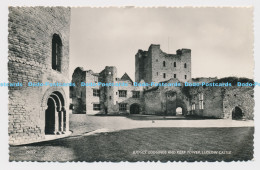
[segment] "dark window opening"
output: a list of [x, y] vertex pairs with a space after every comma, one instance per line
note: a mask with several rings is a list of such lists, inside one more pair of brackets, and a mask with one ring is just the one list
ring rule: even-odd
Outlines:
[[97, 83], [98, 81], [98, 77], [96, 76], [94, 76], [94, 82]]
[[163, 67], [166, 67], [166, 63], [167, 62], [163, 61]]
[[93, 110], [101, 110], [100, 104], [93, 104]]
[[119, 111], [126, 111], [127, 109], [127, 104], [125, 103], [120, 103], [119, 106]]
[[133, 98], [140, 98], [140, 91], [133, 91]]
[[174, 78], [176, 78], [176, 74], [174, 74]]
[[125, 90], [119, 90], [119, 97], [127, 97], [127, 91]]
[[95, 96], [99, 97], [100, 95], [100, 90], [98, 89], [93, 89], [93, 96]]
[[187, 75], [185, 75], [185, 79], [187, 79]]
[[176, 62], [174, 62], [174, 67], [176, 67]]
[[59, 35], [55, 34], [54, 33], [52, 40], [52, 69], [60, 72], [61, 70], [61, 65], [62, 49], [62, 42]]
[[166, 73], [163, 73], [163, 78], [166, 78]]
[[185, 68], [187, 68], [187, 64], [185, 62], [184, 67]]

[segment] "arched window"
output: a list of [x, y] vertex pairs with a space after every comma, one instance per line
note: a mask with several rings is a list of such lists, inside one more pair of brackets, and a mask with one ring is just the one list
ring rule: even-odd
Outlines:
[[54, 34], [52, 40], [52, 69], [54, 70], [61, 71], [61, 65], [62, 49], [62, 42], [59, 35], [58, 34]]
[[185, 68], [187, 68], [187, 64], [185, 62], [184, 67]]

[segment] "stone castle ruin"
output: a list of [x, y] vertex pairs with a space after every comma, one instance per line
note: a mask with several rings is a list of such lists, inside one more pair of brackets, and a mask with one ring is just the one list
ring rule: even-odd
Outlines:
[[9, 7], [9, 22], [8, 26], [9, 30], [8, 41], [9, 45], [8, 66], [8, 70], [9, 82], [20, 82], [23, 86], [9, 86], [9, 126], [8, 131], [10, 144], [18, 144], [29, 143], [44, 140], [47, 135], [59, 135], [68, 133], [69, 129], [69, 87], [57, 87], [43, 86], [39, 87], [35, 86], [29, 87], [27, 83], [31, 82], [46, 83], [44, 82], [54, 83], [58, 82], [63, 83], [69, 82], [69, 43], [70, 21], [70, 8], [58, 7]]
[[172, 78], [176, 78], [181, 81], [183, 82], [188, 81], [191, 79], [191, 50], [189, 49], [181, 49], [177, 50], [176, 54], [168, 54], [164, 52], [160, 49], [160, 45], [153, 45], [153, 44], [149, 47], [148, 51], [138, 50], [137, 54], [135, 56], [135, 81], [138, 82], [142, 80], [143, 80], [148, 83], [155, 82], [160, 82], [171, 79]]
[[[95, 73], [91, 70], [84, 70], [80, 67], [76, 68], [73, 74], [72, 78], [72, 82], [75, 82], [76, 86], [71, 88], [70, 92], [70, 96], [72, 99], [73, 108], [72, 113], [75, 114], [79, 113], [90, 114], [115, 114], [119, 113], [123, 114], [130, 113], [134, 114], [138, 114], [142, 113], [143, 107], [143, 87], [139, 86], [133, 86], [133, 82], [126, 72], [121, 78], [117, 78], [117, 71], [116, 67], [107, 67], [99, 73]], [[81, 82], [92, 83], [96, 83], [100, 82], [105, 83], [123, 84], [124, 83], [129, 85], [127, 86], [81, 86]]]
[[[117, 77], [117, 69], [114, 67], [107, 67], [99, 73], [95, 73], [91, 70], [85, 70], [82, 68], [76, 68], [72, 77], [72, 82], [76, 82], [76, 86], [71, 88], [70, 95], [74, 109], [72, 111], [73, 115], [81, 113], [86, 114], [147, 114], [171, 116], [178, 114], [189, 116], [195, 116], [213, 118], [238, 119], [253, 119], [254, 97], [254, 92], [253, 87], [240, 87], [236, 86], [236, 82], [254, 82], [246, 78], [239, 78], [231, 77], [219, 79], [215, 77], [211, 78], [191, 78], [191, 49], [183, 49], [177, 50], [176, 54], [167, 54], [160, 49], [160, 45], [155, 45], [151, 44], [148, 51], [139, 50], [135, 56], [135, 82], [140, 84], [147, 83], [179, 83], [181, 86], [158, 86], [152, 87], [136, 86], [126, 72], [121, 78]], [[232, 82], [233, 86], [223, 86], [219, 87], [203, 86], [195, 87], [185, 86], [185, 82], [191, 83], [199, 83], [203, 82], [208, 83]], [[89, 83], [93, 82], [112, 83], [127, 83], [128, 87], [90, 86], [80, 86], [81, 82]]]
[[[70, 8], [60, 7], [10, 7], [8, 25], [9, 32], [8, 39], [9, 46], [8, 57], [8, 78], [10, 83], [21, 83], [20, 85], [8, 86], [9, 94], [8, 114], [9, 120], [9, 144], [16, 145], [42, 141], [69, 134], [69, 108], [72, 109], [72, 114], [121, 114], [125, 115], [138, 114], [147, 114], [171, 116], [178, 114], [186, 116], [198, 116], [231, 119], [253, 119], [254, 97], [253, 87], [208, 87], [204, 86], [196, 87], [183, 86], [185, 82], [222, 82], [231, 81], [235, 83], [239, 81], [253, 81], [248, 79], [230, 78], [219, 79], [215, 78], [191, 78], [191, 49], [179, 49], [175, 54], [167, 54], [160, 49], [160, 45], [151, 45], [147, 51], [139, 50], [135, 56], [135, 82], [126, 73], [122, 77], [118, 77], [116, 66], [106, 66], [99, 74], [79, 67], [75, 69], [71, 81], [77, 86], [38, 86], [42, 83], [70, 83], [69, 72], [69, 58]], [[181, 86], [158, 86], [154, 87], [134, 86], [134, 82], [142, 84], [154, 82], [159, 83], [179, 83]], [[126, 84], [128, 86], [81, 86], [82, 83], [103, 83]], [[72, 102], [70, 106], [70, 97]]]

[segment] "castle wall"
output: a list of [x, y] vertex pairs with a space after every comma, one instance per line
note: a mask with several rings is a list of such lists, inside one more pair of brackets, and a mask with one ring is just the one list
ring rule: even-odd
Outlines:
[[139, 82], [142, 78], [145, 82], [149, 83], [154, 82], [159, 82], [166, 81], [172, 78], [176, 78], [182, 82], [190, 81], [191, 77], [191, 50], [187, 49], [185, 49], [177, 50], [177, 54], [169, 54], [165, 53], [160, 49], [160, 45], [154, 45], [152, 44], [149, 48], [147, 52], [139, 50], [137, 54], [136, 55], [136, 81]]
[[[119, 111], [119, 113], [130, 113], [130, 108], [132, 104], [138, 104], [140, 108], [140, 114], [142, 114], [144, 109], [143, 104], [144, 106], [143, 99], [143, 87], [139, 86], [141, 87], [131, 85], [131, 82], [129, 81], [118, 81], [118, 83], [123, 83], [123, 82], [128, 84], [128, 86], [121, 86], [116, 89], [118, 89], [118, 93], [116, 94], [117, 100], [117, 106], [119, 109], [119, 103], [126, 103], [127, 105], [127, 110], [125, 111]], [[119, 97], [119, 90], [126, 90], [127, 92], [127, 96], [125, 97]], [[139, 91], [140, 93], [140, 94], [139, 98], [134, 98], [133, 95], [133, 91]]]
[[[116, 104], [116, 88], [118, 87], [110, 86], [105, 86], [100, 88], [100, 102], [102, 106], [102, 110], [105, 114], [110, 113], [114, 113], [118, 111], [119, 110], [115, 107], [114, 107]], [[106, 66], [106, 67], [100, 74], [100, 82], [105, 83], [114, 83], [116, 80], [117, 75], [117, 71], [115, 67], [110, 67]]]
[[[100, 96], [100, 101], [102, 108], [102, 113], [113, 114], [126, 114], [130, 113], [130, 106], [133, 104], [138, 104], [142, 113], [143, 108], [142, 98], [143, 94], [143, 87], [136, 87], [132, 85], [130, 81], [121, 80], [117, 78], [117, 72], [115, 67], [106, 67], [100, 74], [100, 82], [107, 83], [124, 83], [129, 85], [127, 86], [110, 86], [112, 87], [105, 86], [100, 88], [101, 95]], [[138, 98], [133, 98], [133, 91], [140, 91], [140, 97]], [[125, 97], [120, 97], [118, 92], [122, 90], [127, 92]], [[126, 110], [120, 110], [119, 104], [126, 104]]]
[[254, 108], [255, 104], [254, 97], [254, 89], [251, 87], [236, 87], [234, 88], [230, 88], [230, 89], [225, 91], [225, 94], [223, 98], [223, 112], [224, 118], [232, 119], [232, 111], [233, 111], [235, 107], [239, 107], [242, 111], [244, 115], [244, 117], [242, 118], [252, 120], [254, 117]]
[[[195, 103], [196, 109], [189, 114], [191, 114], [204, 117], [223, 118], [228, 119], [232, 119], [232, 111], [233, 111], [235, 107], [239, 107], [242, 111], [245, 116], [243, 117], [246, 119], [253, 119], [254, 103], [254, 92], [252, 88], [250, 87], [241, 87], [234, 86], [230, 87], [197, 87], [191, 88], [191, 104]], [[199, 100], [200, 102], [199, 96], [202, 92], [203, 94], [203, 103], [204, 107], [203, 109], [199, 109]]]
[[152, 64], [151, 53], [146, 51], [139, 50], [135, 57], [135, 81], [137, 82], [141, 82], [139, 81], [143, 80], [150, 83], [152, 79], [152, 73], [151, 75], [152, 69]]
[[[189, 96], [186, 96], [184, 92], [183, 91], [183, 87], [173, 86], [170, 87], [166, 86], [162, 86], [156, 88], [156, 87], [144, 91], [145, 107], [145, 114], [167, 115], [171, 116], [176, 115], [176, 109], [179, 107], [183, 108], [182, 109], [183, 115], [187, 115], [190, 110]], [[167, 82], [170, 83], [178, 82], [178, 80], [172, 79], [171, 79]]]
[[160, 115], [164, 114], [162, 102], [161, 98], [161, 94], [159, 90], [152, 90], [154, 91], [144, 92], [145, 109], [145, 114]]
[[[195, 110], [191, 113], [190, 114], [199, 116], [206, 117], [223, 118], [223, 95], [224, 95], [221, 87], [204, 87], [206, 88], [200, 87], [192, 87], [190, 92], [192, 97], [191, 98], [191, 104], [194, 103], [195, 105]], [[203, 103], [203, 109], [200, 109], [199, 103], [200, 101], [199, 94], [203, 94]]]
[[75, 83], [75, 87], [71, 87], [70, 94], [70, 98], [71, 96], [73, 106], [72, 113], [75, 114], [82, 114], [86, 113], [86, 97], [87, 93], [86, 92], [86, 88], [85, 86], [81, 86], [81, 82], [86, 82], [86, 71], [85, 71], [81, 68], [79, 67], [75, 69], [73, 74], [72, 77], [72, 83]]
[[[140, 113], [143, 114], [168, 115], [175, 116], [177, 107], [181, 107], [183, 115], [192, 115], [211, 118], [232, 118], [232, 112], [235, 107], [239, 107], [245, 115], [244, 119], [253, 119], [253, 109], [254, 105], [253, 92], [250, 88], [228, 87], [213, 87], [209, 86], [199, 87], [185, 87], [184, 82], [198, 83], [205, 82], [230, 82], [234, 83], [238, 81], [246, 82], [251, 80], [240, 78], [229, 77], [221, 79], [217, 79], [217, 77], [206, 78], [204, 77], [192, 79], [191, 76], [191, 50], [187, 49], [183, 49], [177, 50], [176, 54], [166, 54], [160, 49], [160, 45], [151, 45], [147, 51], [139, 50], [135, 57], [136, 57], [136, 82], [148, 83], [153, 82], [159, 82], [179, 84], [181, 86], [139, 87], [132, 86], [132, 81], [126, 73], [121, 79], [117, 77], [117, 72], [116, 68], [107, 66], [99, 75], [99, 82], [106, 83], [125, 83], [129, 85], [125, 87], [123, 86], [108, 86], [100, 87], [100, 98], [93, 98], [92, 93], [93, 88], [89, 88], [86, 97], [87, 110], [91, 110], [94, 103], [100, 102], [101, 107], [99, 112], [91, 112], [94, 114], [98, 113], [105, 114], [126, 114], [131, 113], [131, 106], [136, 105], [140, 108]], [[133, 97], [133, 91], [140, 91], [140, 96], [138, 99]], [[120, 91], [126, 91], [126, 96], [119, 96]], [[119, 107], [126, 103], [126, 109], [123, 110]], [[94, 82], [90, 75], [89, 81]], [[166, 73], [165, 78], [163, 77], [163, 73]], [[174, 78], [174, 74], [176, 74], [176, 78]]]
[[[28, 82], [47, 82], [54, 83], [58, 82], [63, 83], [69, 83], [68, 73], [69, 67], [69, 42], [70, 8], [57, 7], [53, 8], [47, 7], [9, 7], [9, 22], [8, 26], [9, 30], [8, 41], [9, 45], [8, 64], [8, 70], [9, 82], [20, 82], [24, 85], [21, 87], [9, 87], [9, 126], [8, 131], [10, 144], [16, 144], [27, 143], [40, 140], [45, 138], [45, 110], [47, 107], [47, 103], [46, 99], [50, 93], [56, 91], [63, 95], [65, 102], [66, 118], [66, 130], [69, 130], [68, 115], [69, 87], [27, 87]], [[55, 32], [60, 36], [62, 43], [62, 49], [61, 66], [60, 71], [52, 70], [52, 38]]]
[[[98, 86], [87, 86], [86, 88], [85, 99], [86, 103], [85, 104], [86, 114], [97, 114], [101, 112], [101, 110], [94, 110], [94, 104], [100, 104], [100, 97], [98, 96], [94, 96], [93, 91], [95, 90], [100, 91], [100, 87]], [[98, 76], [96, 75], [91, 74], [93, 73], [88, 72], [86, 74], [86, 83], [98, 83]]]
[[[100, 87], [98, 85], [94, 86], [94, 84], [99, 82], [99, 78], [98, 74], [93, 73], [93, 71], [89, 70], [82, 70], [84, 69], [79, 67], [74, 70], [74, 72], [72, 76], [72, 83], [75, 83], [75, 87], [71, 88], [70, 91], [70, 96], [72, 100], [73, 107], [72, 112], [74, 114], [95, 114], [100, 113], [100, 110], [94, 109], [94, 104], [100, 104], [100, 96], [98, 95], [98, 91], [100, 91]], [[94, 94], [94, 90], [96, 90], [95, 95]], [[84, 84], [80, 85], [82, 84], [80, 83], [86, 83]]]

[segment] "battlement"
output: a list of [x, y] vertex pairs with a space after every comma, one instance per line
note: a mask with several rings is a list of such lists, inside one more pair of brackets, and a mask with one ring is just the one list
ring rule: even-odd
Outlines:
[[153, 49], [160, 49], [160, 45], [158, 44], [151, 44], [149, 47], [148, 51], [149, 49], [149, 51]]
[[169, 54], [162, 51], [159, 44], [151, 44], [149, 47], [148, 51], [144, 51], [139, 49], [136, 55], [135, 70], [135, 81], [138, 82], [143, 79], [146, 82], [157, 82], [164, 81], [168, 80], [172, 78], [177, 78], [182, 81], [187, 81], [191, 79], [191, 50], [185, 48], [179, 49], [175, 52], [178, 54]]
[[177, 55], [182, 55], [186, 53], [191, 53], [191, 50], [189, 49], [181, 48], [183, 49], [178, 49], [176, 52]]

